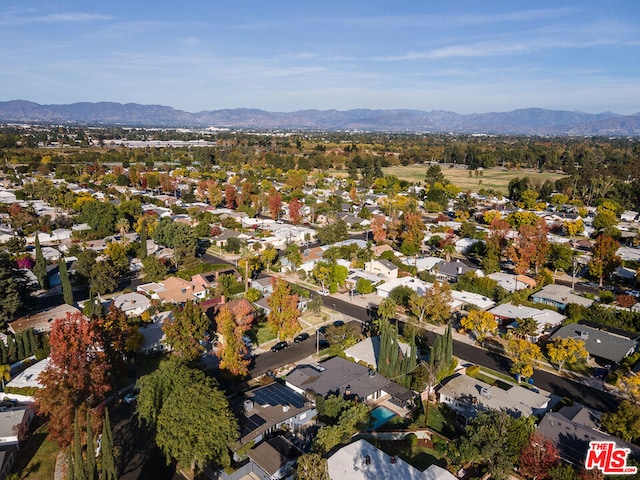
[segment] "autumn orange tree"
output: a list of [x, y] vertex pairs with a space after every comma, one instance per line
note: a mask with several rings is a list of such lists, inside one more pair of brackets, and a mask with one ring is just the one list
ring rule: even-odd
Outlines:
[[289, 217], [291, 221], [294, 225], [298, 225], [302, 222], [302, 217], [301, 212], [302, 204], [299, 199], [294, 197], [290, 200], [289, 205]]
[[599, 279], [599, 286], [602, 287], [603, 279], [611, 274], [621, 263], [621, 258], [615, 254], [619, 247], [619, 243], [611, 237], [606, 235], [601, 235], [597, 237], [592, 253], [591, 261], [588, 264], [589, 273]]
[[547, 344], [547, 354], [550, 360], [558, 364], [558, 370], [562, 369], [563, 365], [567, 362], [571, 364], [575, 363], [588, 357], [588, 353], [585, 347], [585, 341], [578, 339], [569, 337], [565, 338], [560, 338], [558, 337]]
[[246, 376], [248, 373], [248, 366], [250, 361], [246, 358], [247, 348], [243, 340], [243, 336], [250, 328], [253, 317], [248, 304], [242, 304], [233, 311], [227, 305], [223, 305], [216, 316], [217, 332], [223, 339], [216, 354], [220, 361], [220, 368], [227, 371], [235, 376]]
[[371, 224], [371, 229], [373, 236], [373, 238], [376, 244], [380, 244], [384, 242], [386, 238], [386, 231], [385, 226], [386, 220], [384, 215], [374, 215]]
[[224, 192], [225, 200], [227, 208], [233, 209], [237, 206], [236, 200], [237, 202], [237, 191], [235, 187], [231, 184], [227, 184]]
[[274, 277], [272, 280], [273, 292], [267, 300], [270, 311], [267, 318], [269, 329], [281, 339], [292, 338], [300, 329], [299, 319], [300, 313], [297, 306], [298, 298], [298, 294], [291, 294], [290, 288], [288, 282], [283, 279]]
[[101, 404], [111, 389], [109, 378], [110, 369], [98, 323], [91, 321], [78, 312], [53, 321], [49, 338], [50, 348], [50, 362], [38, 378], [43, 387], [36, 392], [36, 403], [39, 413], [50, 417], [49, 433], [62, 449], [68, 447], [73, 439], [73, 425], [76, 410], [80, 419], [86, 418], [86, 412], [90, 409], [96, 423], [100, 422], [101, 411], [95, 408]]
[[280, 193], [273, 187], [269, 190], [268, 207], [271, 215], [274, 220], [277, 220], [279, 214], [282, 206], [282, 198]]

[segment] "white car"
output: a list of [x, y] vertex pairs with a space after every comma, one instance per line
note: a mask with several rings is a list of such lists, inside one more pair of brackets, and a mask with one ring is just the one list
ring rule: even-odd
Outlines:
[[319, 295], [326, 296], [327, 296], [331, 293], [327, 290], [322, 289], [324, 290], [320, 290], [317, 292]]

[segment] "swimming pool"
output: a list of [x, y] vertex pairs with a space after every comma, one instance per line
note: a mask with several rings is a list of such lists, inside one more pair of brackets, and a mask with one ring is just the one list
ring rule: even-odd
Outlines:
[[381, 406], [376, 408], [371, 412], [372, 418], [372, 425], [371, 430], [375, 430], [387, 422], [392, 418], [396, 416], [394, 412], [385, 407]]

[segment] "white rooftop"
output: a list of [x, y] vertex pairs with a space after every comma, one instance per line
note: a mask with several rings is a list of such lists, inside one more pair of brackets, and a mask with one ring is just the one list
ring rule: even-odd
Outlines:
[[456, 479], [452, 474], [448, 477], [438, 476], [427, 476], [425, 472], [420, 471], [399, 458], [390, 456], [364, 440], [359, 440], [340, 449], [330, 456], [327, 461], [329, 477], [333, 480], [389, 480], [393, 479], [412, 480], [423, 480], [427, 479], [450, 480]]

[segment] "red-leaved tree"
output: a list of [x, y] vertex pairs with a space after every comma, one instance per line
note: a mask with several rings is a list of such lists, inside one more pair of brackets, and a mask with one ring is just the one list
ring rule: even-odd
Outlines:
[[373, 236], [374, 241], [378, 244], [380, 244], [385, 241], [387, 234], [385, 226], [386, 218], [382, 215], [374, 215], [371, 224], [371, 229]]
[[543, 480], [549, 477], [549, 470], [559, 462], [559, 455], [557, 449], [549, 439], [534, 432], [530, 437], [528, 443], [521, 452], [519, 462], [519, 470], [522, 475], [533, 480]]
[[298, 225], [301, 223], [302, 219], [301, 211], [302, 205], [298, 198], [292, 198], [289, 204], [289, 216], [291, 221], [294, 225]]
[[280, 193], [274, 188], [272, 188], [269, 193], [268, 203], [268, 207], [271, 215], [274, 220], [277, 220], [279, 212], [280, 212], [282, 204], [282, 198]]
[[237, 203], [236, 204], [237, 191], [235, 187], [233, 185], [227, 184], [225, 188], [225, 200], [227, 208], [234, 209]]
[[109, 383], [109, 367], [101, 336], [97, 328], [98, 324], [88, 319], [78, 312], [53, 321], [49, 338], [51, 352], [50, 361], [38, 378], [43, 387], [36, 392], [36, 403], [39, 413], [50, 417], [49, 430], [50, 435], [63, 449], [69, 446], [73, 439], [73, 425], [76, 409], [79, 419], [86, 419], [86, 411], [91, 408], [95, 422], [99, 424], [102, 413], [100, 408], [96, 409], [104, 400], [111, 387]]

